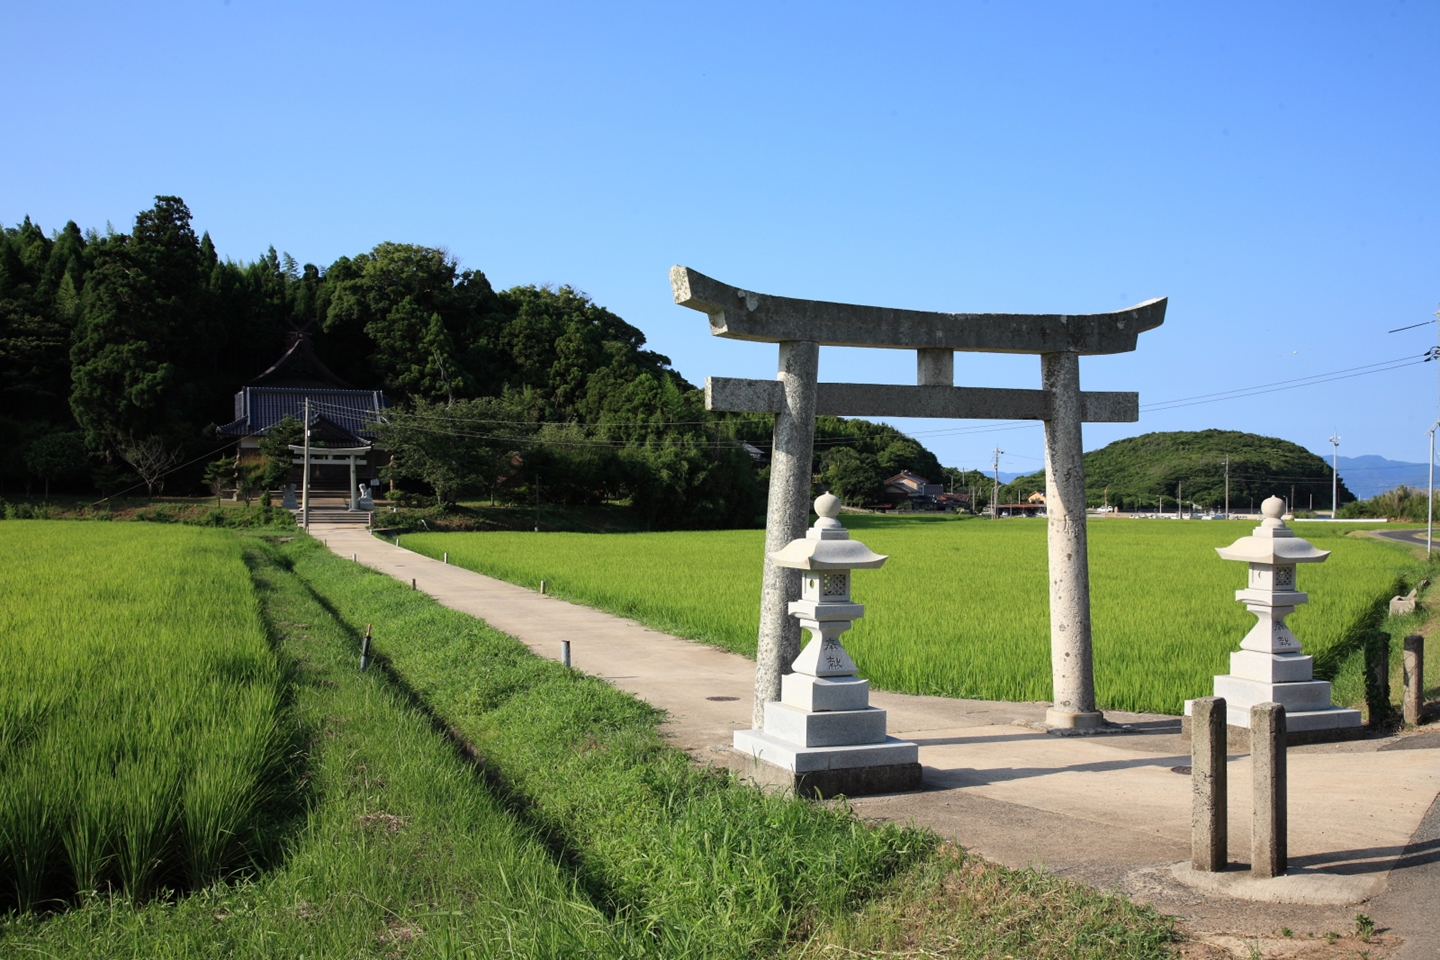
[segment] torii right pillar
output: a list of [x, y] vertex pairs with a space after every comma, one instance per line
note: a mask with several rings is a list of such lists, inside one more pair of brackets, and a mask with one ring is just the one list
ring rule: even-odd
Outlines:
[[1079, 381], [1079, 354], [1067, 352], [1041, 354], [1042, 388], [1051, 396], [1050, 415], [1045, 421], [1049, 592], [1050, 603], [1053, 706], [1047, 710], [1046, 722], [1051, 728], [1083, 730], [1099, 728], [1103, 716], [1096, 710], [1094, 693], [1082, 428], [1082, 405]]

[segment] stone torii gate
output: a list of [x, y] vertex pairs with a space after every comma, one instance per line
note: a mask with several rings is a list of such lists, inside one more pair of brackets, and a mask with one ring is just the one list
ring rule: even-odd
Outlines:
[[[756, 293], [726, 285], [681, 265], [670, 271], [675, 303], [708, 314], [712, 336], [779, 344], [778, 374], [774, 381], [711, 377], [706, 380], [706, 407], [716, 411], [774, 413], [775, 419], [766, 530], [753, 726], [763, 727], [765, 702], [781, 699], [781, 676], [801, 651], [799, 622], [788, 615], [788, 603], [800, 596], [800, 571], [775, 566], [767, 556], [804, 535], [808, 523], [815, 415], [1041, 420], [1045, 426], [1053, 704], [1045, 720], [1054, 729], [1095, 729], [1103, 720], [1094, 703], [1081, 422], [1132, 422], [1139, 419], [1137, 392], [1081, 392], [1078, 356], [1134, 351], [1138, 334], [1162, 325], [1168, 300], [1160, 297], [1120, 311], [1092, 315], [940, 313], [795, 299]], [[818, 383], [818, 348], [823, 345], [917, 350], [917, 385]], [[1041, 390], [955, 387], [954, 351], [1037, 354], [1041, 357]]]

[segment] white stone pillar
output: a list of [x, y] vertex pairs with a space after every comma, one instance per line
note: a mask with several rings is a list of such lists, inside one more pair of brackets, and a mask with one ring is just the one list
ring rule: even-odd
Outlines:
[[1097, 729], [1103, 716], [1096, 711], [1093, 678], [1082, 436], [1082, 402], [1079, 379], [1079, 355], [1067, 352], [1041, 354], [1042, 386], [1049, 396], [1050, 416], [1045, 422], [1049, 576], [1053, 703], [1045, 718], [1050, 727], [1069, 729]]
[[350, 476], [349, 499], [349, 505], [348, 509], [351, 511], [358, 511], [358, 491], [357, 480], [356, 455], [352, 453], [349, 457]]
[[808, 524], [813, 448], [816, 392], [818, 377], [818, 343], [811, 341], [787, 341], [779, 344], [779, 368], [777, 377], [783, 385], [784, 399], [781, 411], [775, 416], [768, 496], [760, 623], [757, 641], [757, 663], [752, 726], [761, 730], [765, 720], [765, 702], [781, 700], [781, 678], [799, 654], [801, 633], [798, 621], [789, 615], [788, 602], [800, 599], [801, 571], [776, 566], [767, 555], [782, 550], [790, 541], [804, 537]]

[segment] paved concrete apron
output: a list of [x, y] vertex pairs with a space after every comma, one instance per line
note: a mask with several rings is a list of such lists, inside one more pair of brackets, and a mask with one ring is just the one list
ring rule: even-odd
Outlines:
[[[856, 799], [853, 806], [864, 816], [920, 823], [993, 860], [1017, 867], [1033, 864], [1142, 899], [1209, 929], [1349, 929], [1357, 901], [1380, 897], [1367, 908], [1384, 924], [1386, 875], [1404, 855], [1403, 870], [1437, 871], [1440, 861], [1427, 844], [1419, 857], [1412, 839], [1440, 789], [1440, 749], [1396, 749], [1422, 745], [1440, 748], [1440, 740], [1372, 741], [1291, 748], [1289, 762], [1290, 877], [1281, 881], [1249, 881], [1248, 868], [1198, 878], [1171, 868], [1189, 858], [1191, 779], [1170, 769], [1189, 764], [1189, 744], [1181, 740], [1176, 717], [1108, 713], [1109, 718], [1132, 725], [1129, 734], [1059, 738], [1038, 730], [1048, 704], [1001, 703], [874, 692], [871, 703], [888, 711], [891, 734], [918, 742], [927, 786], [921, 793]], [[740, 656], [663, 634], [624, 619], [432, 560], [371, 536], [362, 526], [311, 530], [335, 552], [418, 587], [446, 606], [474, 615], [552, 660], [559, 657], [560, 640], [572, 641], [573, 667], [597, 675], [669, 712], [666, 734], [699, 759], [743, 771], [745, 761], [728, 748], [733, 730], [749, 726], [755, 663]], [[1249, 862], [1249, 757], [1230, 758], [1230, 857], [1233, 864]]]

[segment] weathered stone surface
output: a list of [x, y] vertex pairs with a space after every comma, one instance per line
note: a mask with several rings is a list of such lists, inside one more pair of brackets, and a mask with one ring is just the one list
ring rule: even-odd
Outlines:
[[1286, 729], [1286, 709], [1278, 703], [1264, 703], [1252, 707], [1250, 714], [1252, 772], [1252, 875], [1263, 878], [1283, 876], [1288, 869], [1288, 823]]
[[[963, 387], [928, 385], [821, 383], [817, 387], [816, 413], [825, 416], [901, 416], [952, 419], [989, 419], [1046, 420], [1050, 412], [1050, 399], [1044, 390]], [[774, 381], [708, 376], [705, 387], [706, 409], [729, 412], [775, 413], [782, 402], [782, 388]], [[1090, 392], [1081, 394], [1082, 418], [1085, 422], [1136, 422], [1139, 418], [1138, 392]]]
[[922, 348], [917, 351], [917, 384], [924, 386], [954, 387], [954, 351], [949, 349]]
[[782, 679], [782, 702], [803, 710], [815, 711], [854, 710], [866, 708], [869, 702], [869, 684], [867, 680], [854, 676], [827, 678], [812, 676], [796, 672], [785, 675]]
[[752, 720], [756, 729], [764, 725], [764, 703], [780, 699], [780, 678], [800, 651], [800, 624], [788, 614], [788, 603], [800, 597], [800, 571], [776, 565], [768, 556], [805, 533], [809, 509], [815, 409], [815, 390], [818, 377], [818, 344], [812, 340], [780, 344], [778, 378], [783, 390], [784, 404], [775, 419], [766, 525], [766, 555], [762, 576], [761, 615], [757, 643], [756, 685]]
[[886, 711], [867, 706], [852, 710], [812, 712], [781, 702], [771, 702], [766, 705], [765, 733], [790, 743], [809, 748], [882, 743], [886, 740]]
[[1226, 704], [1222, 697], [1206, 697], [1193, 701], [1192, 740], [1192, 866], [1194, 870], [1212, 872], [1225, 870], [1228, 862], [1228, 789], [1226, 715]]
[[737, 289], [683, 266], [674, 266], [670, 274], [675, 303], [706, 313], [714, 336], [765, 342], [812, 340], [825, 345], [1042, 354], [1060, 351], [1081, 354], [1107, 354], [1134, 351], [1138, 334], [1163, 323], [1167, 301], [1160, 297], [1120, 311], [1087, 315], [954, 313], [921, 311], [786, 298]]
[[1078, 357], [1075, 353], [1050, 353], [1042, 356], [1042, 384], [1051, 397], [1051, 417], [1045, 421], [1048, 537], [1053, 705], [1047, 713], [1047, 724], [1060, 729], [1092, 729], [1100, 726], [1103, 718], [1095, 708], [1092, 657], [1085, 502]]
[[1274, 655], [1244, 649], [1230, 654], [1231, 676], [1268, 683], [1311, 681], [1313, 677], [1313, 656], [1298, 654]]
[[1416, 725], [1420, 723], [1424, 706], [1424, 687], [1423, 672], [1425, 639], [1423, 635], [1414, 634], [1405, 637], [1403, 643], [1403, 717], [1407, 724]]
[[883, 742], [873, 744], [806, 748], [753, 729], [735, 731], [734, 736], [735, 748], [773, 765], [795, 772], [802, 772], [903, 763], [918, 763], [918, 745], [887, 736]]

